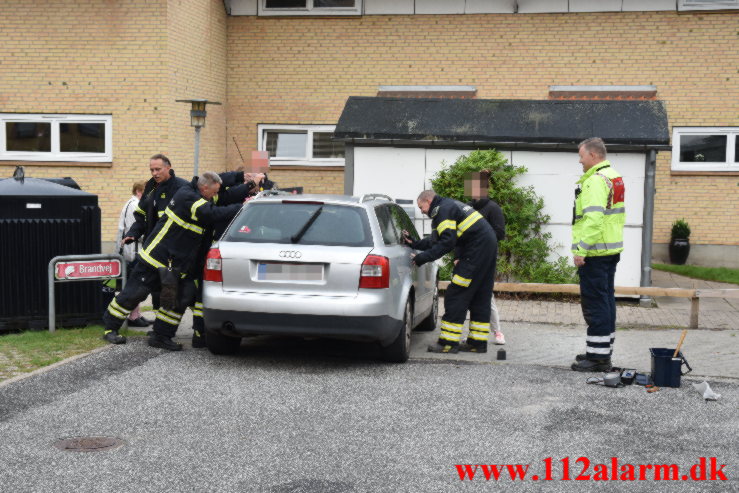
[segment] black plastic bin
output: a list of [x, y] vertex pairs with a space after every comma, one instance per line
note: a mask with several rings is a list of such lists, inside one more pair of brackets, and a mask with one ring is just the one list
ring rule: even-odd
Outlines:
[[[99, 254], [101, 249], [101, 235], [100, 212], [96, 195], [41, 179], [24, 177], [20, 171], [17, 178], [0, 180], [0, 287], [0, 332], [23, 329], [42, 329], [48, 327], [48, 264], [52, 258], [62, 255]], [[55, 288], [57, 326], [81, 326], [101, 320], [101, 280], [94, 281], [58, 283]]]
[[[651, 358], [651, 375], [654, 385], [661, 387], [680, 387], [681, 383], [681, 376], [689, 373], [692, 369], [681, 352], [678, 353], [677, 357], [673, 357], [675, 349], [663, 348], [650, 348]], [[682, 365], [684, 364], [688, 371], [682, 372]]]

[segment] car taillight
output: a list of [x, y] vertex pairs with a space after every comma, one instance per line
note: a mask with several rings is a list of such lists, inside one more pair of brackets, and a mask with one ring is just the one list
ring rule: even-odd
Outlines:
[[206, 263], [203, 277], [204, 281], [223, 282], [222, 273], [222, 258], [219, 249], [214, 248], [208, 251], [206, 258]]
[[389, 288], [389, 273], [390, 267], [388, 258], [382, 256], [372, 255], [368, 255], [362, 264], [360, 275], [359, 288], [376, 289], [385, 288]]

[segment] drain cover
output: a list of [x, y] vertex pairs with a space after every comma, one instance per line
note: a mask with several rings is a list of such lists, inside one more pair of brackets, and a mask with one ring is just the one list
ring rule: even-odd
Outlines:
[[94, 436], [89, 437], [75, 437], [58, 440], [53, 445], [63, 451], [70, 452], [94, 452], [110, 450], [122, 446], [125, 442], [121, 439], [112, 437]]

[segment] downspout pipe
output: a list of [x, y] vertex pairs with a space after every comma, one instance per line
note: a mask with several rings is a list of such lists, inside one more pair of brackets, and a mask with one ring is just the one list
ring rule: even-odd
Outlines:
[[344, 195], [354, 195], [354, 145], [352, 144], [346, 143], [345, 148], [345, 156], [344, 179]]
[[[645, 168], [644, 196], [642, 239], [641, 264], [641, 270], [640, 287], [651, 287], [651, 268], [652, 246], [654, 223], [654, 199], [656, 192], [655, 178], [656, 176], [656, 150], [651, 149], [646, 153]], [[650, 297], [643, 295], [640, 299], [641, 306], [651, 306], [652, 301]]]

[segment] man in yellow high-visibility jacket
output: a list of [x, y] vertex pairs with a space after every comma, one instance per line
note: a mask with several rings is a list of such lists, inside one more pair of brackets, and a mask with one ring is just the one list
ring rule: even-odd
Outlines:
[[606, 158], [606, 146], [601, 138], [591, 138], [579, 143], [579, 154], [584, 173], [577, 184], [572, 233], [572, 250], [574, 262], [578, 269], [580, 280], [581, 304], [584, 318], [587, 324], [586, 353], [577, 355], [571, 369], [577, 371], [608, 371], [611, 367], [611, 358], [615, 336], [616, 311], [614, 285], [616, 267], [623, 249], [623, 232], [625, 221], [625, 191], [623, 179]]

